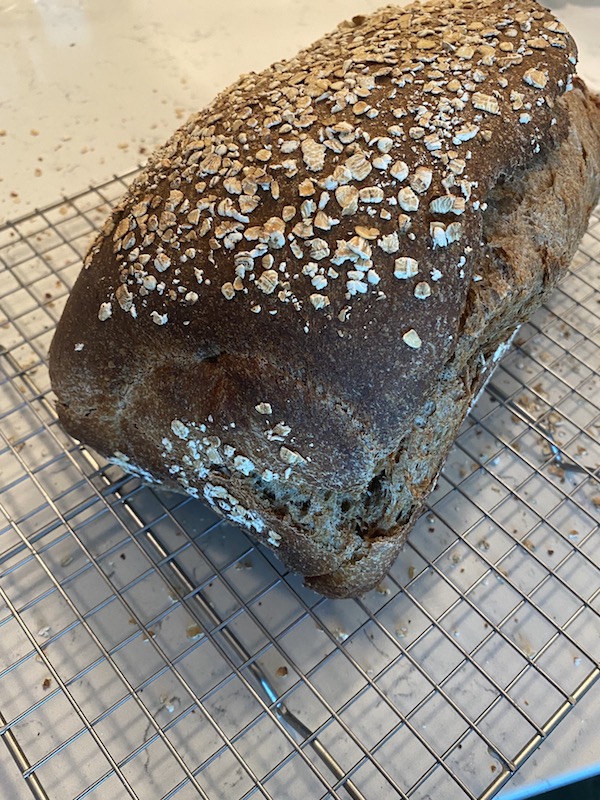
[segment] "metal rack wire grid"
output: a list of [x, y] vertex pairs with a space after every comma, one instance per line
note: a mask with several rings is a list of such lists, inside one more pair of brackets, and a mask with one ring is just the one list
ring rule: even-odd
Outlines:
[[600, 486], [600, 306], [595, 284], [600, 256], [600, 217], [596, 214], [569, 273], [549, 301], [521, 331], [461, 431], [430, 504], [388, 577], [376, 590], [356, 601], [329, 601], [310, 592], [269, 553], [195, 500], [148, 488], [70, 439], [57, 424], [46, 366], [47, 351], [57, 319], [90, 240], [133, 175], [127, 175], [0, 228], [0, 735], [35, 798], [67, 799], [308, 798], [489, 800], [546, 738], [560, 735], [560, 723], [600, 675]]

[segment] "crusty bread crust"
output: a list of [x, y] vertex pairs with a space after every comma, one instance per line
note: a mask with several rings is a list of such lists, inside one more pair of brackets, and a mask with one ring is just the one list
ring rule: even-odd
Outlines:
[[600, 192], [600, 110], [581, 83], [571, 86], [577, 50], [564, 27], [536, 3], [433, 1], [422, 6], [390, 7], [343, 25], [292, 60], [240, 79], [205, 110], [191, 118], [154, 157], [113, 214], [90, 251], [52, 342], [49, 365], [60, 418], [68, 432], [145, 478], [202, 498], [272, 547], [317, 590], [332, 596], [356, 596], [375, 585], [392, 563], [433, 486], [460, 425], [502, 346], [566, 270]]
[[[425, 407], [434, 407], [425, 431], [416, 424], [405, 438], [394, 458], [395, 464], [387, 477], [392, 486], [402, 486], [416, 465], [427, 464], [426, 478], [420, 496], [413, 490], [416, 501], [409, 521], [399, 526], [393, 537], [386, 536], [382, 543], [375, 542], [329, 574], [309, 578], [308, 585], [324, 594], [339, 597], [356, 596], [371, 588], [385, 575], [398, 554], [436, 481], [450, 448], [471, 405], [490, 375], [515, 331], [541, 304], [567, 270], [600, 195], [600, 99], [589, 95], [584, 85], [576, 79], [575, 89], [559, 101], [570, 116], [571, 126], [567, 139], [534, 166], [520, 170], [496, 185], [489, 193], [484, 217], [483, 246], [478, 265], [479, 280], [472, 284], [457, 349], [445, 368], [445, 375], [425, 402]], [[383, 518], [389, 507], [380, 509]]]

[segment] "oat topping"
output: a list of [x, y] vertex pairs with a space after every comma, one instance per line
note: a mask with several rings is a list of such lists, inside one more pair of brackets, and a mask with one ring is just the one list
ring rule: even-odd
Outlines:
[[378, 228], [374, 227], [370, 228], [360, 225], [356, 226], [354, 230], [358, 237], [365, 240], [374, 240], [378, 237], [380, 232]]
[[358, 208], [359, 192], [356, 187], [347, 185], [341, 185], [335, 191], [335, 197], [342, 209], [342, 214], [343, 216], [355, 214]]
[[369, 187], [364, 187], [359, 190], [359, 197], [361, 201], [368, 204], [373, 203], [380, 204], [385, 198], [385, 194], [382, 188], [374, 186]]
[[525, 72], [523, 79], [525, 83], [539, 89], [545, 88], [548, 80], [548, 76], [546, 72], [539, 69], [531, 68]]
[[414, 296], [419, 299], [423, 300], [431, 296], [431, 289], [428, 283], [424, 281], [420, 281], [416, 286], [414, 292]]
[[281, 540], [282, 536], [273, 530], [269, 530], [267, 539], [268, 543], [275, 547], [279, 547]]
[[372, 171], [372, 167], [362, 151], [359, 150], [347, 160], [345, 164], [346, 168], [350, 173], [351, 177], [360, 182], [367, 178]]
[[472, 96], [472, 102], [474, 107], [489, 113], [496, 114], [500, 114], [500, 106], [498, 100], [493, 96], [479, 92], [475, 92]]
[[381, 238], [378, 242], [380, 249], [389, 254], [398, 252], [400, 246], [399, 241], [398, 232], [393, 232], [395, 233], [387, 234]]
[[398, 193], [398, 203], [403, 210], [410, 212], [414, 212], [418, 210], [419, 206], [419, 199], [411, 187], [403, 187]]
[[431, 212], [438, 214], [446, 214], [454, 209], [455, 201], [461, 198], [456, 198], [452, 195], [445, 195], [433, 199], [430, 203], [429, 207]]
[[117, 289], [115, 293], [115, 297], [120, 307], [125, 311], [130, 311], [133, 305], [134, 295], [130, 292], [128, 288], [125, 284], [121, 284]]
[[171, 423], [171, 428], [173, 432], [179, 438], [186, 441], [189, 436], [190, 430], [188, 426], [178, 419], [174, 419]]
[[221, 291], [223, 295], [227, 300], [232, 300], [235, 296], [235, 290], [233, 284], [230, 282], [226, 282], [221, 286]]
[[279, 455], [282, 461], [290, 466], [306, 463], [306, 459], [299, 453], [290, 449], [285, 446], [282, 446], [279, 451]]
[[405, 180], [408, 177], [409, 171], [408, 167], [404, 161], [396, 161], [390, 169], [390, 175], [398, 181], [400, 182]]
[[309, 296], [310, 301], [314, 308], [318, 310], [326, 307], [330, 305], [330, 299], [325, 295], [314, 293]]
[[267, 439], [271, 441], [283, 442], [286, 437], [291, 433], [291, 427], [282, 421], [278, 423], [271, 429], [267, 430], [265, 434]]
[[430, 168], [422, 166], [418, 166], [415, 170], [409, 177], [409, 182], [412, 189], [420, 194], [425, 193], [429, 188], [432, 181], [433, 173]]
[[98, 319], [101, 321], [105, 321], [112, 316], [112, 304], [109, 302], [103, 302], [100, 306], [98, 314]]
[[[311, 320], [331, 319], [342, 339], [356, 305], [395, 302], [417, 316], [456, 289], [456, 275], [472, 278], [473, 260], [465, 245], [472, 244], [489, 187], [475, 178], [483, 172], [501, 169], [508, 149], [514, 162], [540, 150], [552, 125], [552, 108], [558, 96], [571, 87], [577, 51], [565, 28], [548, 11], [520, 0], [507, 0], [500, 8], [487, 0], [473, 6], [447, 0], [432, 0], [422, 5], [390, 6], [363, 18], [359, 27], [347, 22], [313, 46], [259, 74], [247, 74], [179, 130], [136, 185], [136, 199], [117, 219], [110, 235], [118, 270], [97, 313], [101, 322], [120, 312], [161, 325], [188, 324], [210, 302], [237, 301], [230, 308], [256, 323], [276, 317], [281, 308], [295, 315], [302, 329], [312, 334]], [[413, 280], [434, 250], [437, 261], [427, 280]], [[422, 341], [412, 328], [402, 337], [409, 348], [419, 349]]]
[[154, 323], [159, 326], [165, 325], [168, 321], [168, 314], [162, 314], [162, 315], [155, 311], [151, 311], [151, 318]]
[[403, 256], [395, 260], [394, 275], [396, 278], [403, 279], [407, 279], [413, 277], [418, 273], [419, 269], [418, 261], [410, 257]]
[[241, 455], [236, 455], [233, 460], [233, 465], [234, 469], [238, 471], [247, 476], [255, 471], [255, 466], [253, 462], [248, 458]]
[[323, 169], [325, 161], [325, 155], [326, 151], [324, 146], [313, 139], [308, 138], [301, 142], [301, 148], [303, 155], [304, 161], [308, 169], [312, 171], [319, 172]]
[[416, 350], [421, 348], [422, 344], [421, 339], [418, 334], [413, 328], [403, 334], [402, 338], [405, 344], [412, 349]]

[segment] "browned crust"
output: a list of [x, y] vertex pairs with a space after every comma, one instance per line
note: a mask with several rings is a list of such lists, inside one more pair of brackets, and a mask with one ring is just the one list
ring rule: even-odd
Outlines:
[[[444, 453], [457, 429], [449, 418], [437, 429], [435, 413], [426, 426], [431, 442], [419, 439], [428, 468], [409, 475], [400, 453], [428, 397], [440, 391], [440, 376], [467, 340], [476, 348], [482, 335], [476, 324], [461, 340], [461, 324], [475, 320], [472, 276], [480, 270], [486, 201], [498, 181], [544, 164], [579, 123], [558, 100], [570, 84], [576, 53], [573, 41], [551, 14], [534, 3], [453, 3], [447, 1], [387, 9], [343, 25], [292, 60], [240, 79], [207, 109], [192, 117], [159, 152], [120, 204], [90, 252], [61, 319], [49, 356], [61, 421], [74, 436], [160, 482], [204, 498], [275, 548], [293, 569], [314, 577], [319, 590], [337, 595], [361, 592], [389, 565], [432, 484], [440, 462], [432, 442]], [[572, 162], [584, 174], [567, 235], [564, 217], [555, 237], [563, 236], [563, 254], [522, 279], [549, 285], [564, 268], [583, 227], [596, 187], [580, 154]], [[464, 412], [480, 378], [475, 369], [467, 388], [461, 382]], [[419, 263], [416, 276], [399, 277], [414, 261]], [[502, 321], [496, 339], [511, 327]], [[419, 212], [408, 210], [418, 198]]]
[[[478, 265], [482, 280], [473, 284], [459, 347], [448, 367], [450, 373], [446, 388], [439, 383], [435, 397], [440, 419], [431, 422], [431, 430], [439, 446], [429, 470], [431, 481], [425, 491], [427, 495], [437, 480], [437, 474], [471, 404], [490, 373], [489, 357], [540, 305], [567, 270], [600, 195], [600, 98], [590, 95], [581, 81], [575, 80], [575, 90], [560, 101], [571, 122], [569, 138], [532, 169], [522, 171], [492, 189], [484, 222], [484, 251]], [[332, 597], [358, 596], [374, 586], [383, 578], [403, 545], [424, 504], [425, 496], [415, 509], [408, 523], [398, 527], [392, 536], [371, 543], [329, 574], [309, 578], [308, 583], [315, 590]], [[400, 475], [389, 477], [392, 483], [400, 481], [418, 456], [417, 434], [414, 430], [406, 439], [409, 444], [404, 450]], [[452, 383], [465, 386], [462, 400], [452, 396]]]

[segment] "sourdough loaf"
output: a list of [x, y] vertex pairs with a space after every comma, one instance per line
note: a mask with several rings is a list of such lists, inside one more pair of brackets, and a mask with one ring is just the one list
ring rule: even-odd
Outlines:
[[203, 499], [273, 549], [316, 590], [337, 597], [357, 595], [376, 585], [397, 555], [432, 488], [465, 415], [507, 342], [567, 269], [600, 192], [600, 107], [575, 75], [576, 47], [563, 25], [534, 2], [434, 0], [354, 18], [289, 61], [243, 77], [187, 122], [155, 155], [116, 208], [91, 249], [62, 316], [50, 350], [51, 377], [61, 422], [72, 435], [146, 479]]

